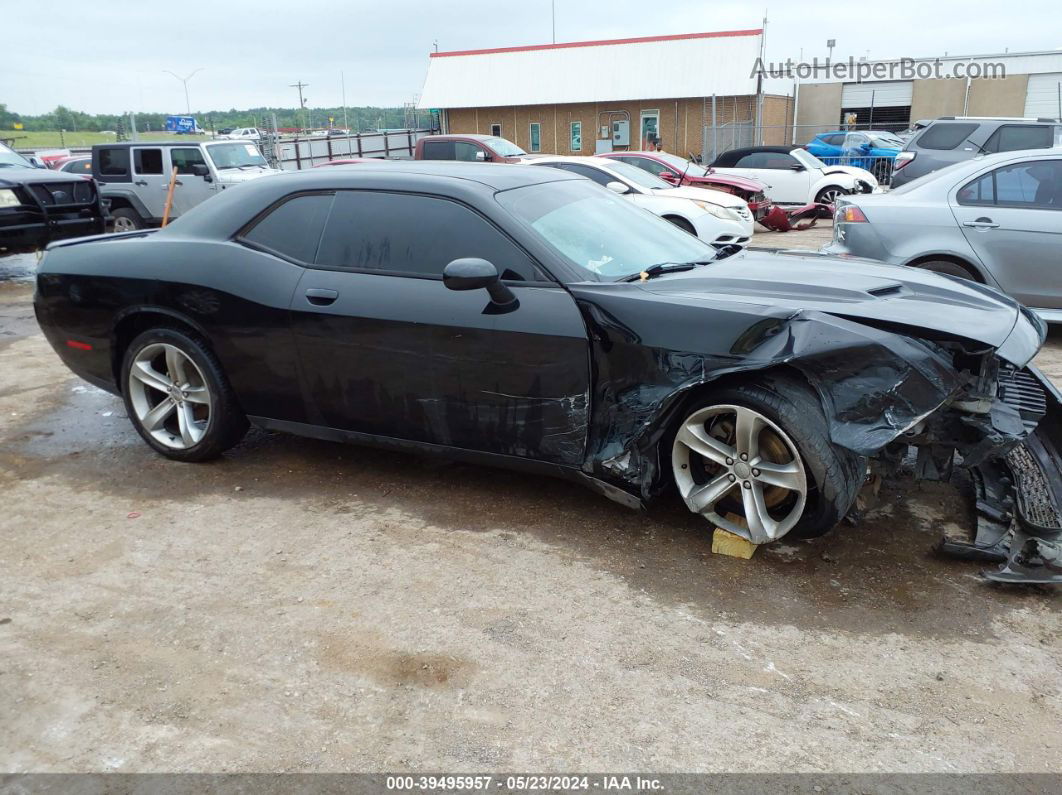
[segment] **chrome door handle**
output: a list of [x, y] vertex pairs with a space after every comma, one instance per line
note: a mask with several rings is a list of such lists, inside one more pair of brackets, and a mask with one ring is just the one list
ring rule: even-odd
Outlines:
[[338, 292], [330, 289], [316, 288], [309, 288], [305, 291], [305, 295], [309, 303], [319, 306], [325, 306], [334, 303], [338, 296]]

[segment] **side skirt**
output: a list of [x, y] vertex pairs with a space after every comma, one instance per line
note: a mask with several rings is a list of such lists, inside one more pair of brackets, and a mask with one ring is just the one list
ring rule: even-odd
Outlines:
[[534, 474], [550, 476], [575, 482], [613, 501], [633, 510], [643, 510], [646, 506], [640, 498], [604, 481], [590, 476], [578, 469], [557, 464], [512, 456], [370, 434], [303, 423], [253, 416], [248, 416], [248, 420], [257, 427], [321, 440], [361, 445], [410, 453], [425, 454], [473, 464], [497, 467]]

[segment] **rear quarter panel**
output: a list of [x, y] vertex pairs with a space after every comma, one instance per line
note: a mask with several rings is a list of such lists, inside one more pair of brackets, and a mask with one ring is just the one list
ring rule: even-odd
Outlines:
[[[93, 383], [116, 392], [115, 370], [123, 352], [117, 348], [120, 324], [150, 312], [157, 318], [151, 324], [183, 323], [204, 337], [217, 355], [246, 413], [295, 420], [303, 417], [293, 342], [287, 317], [291, 298], [303, 268], [232, 242], [211, 242], [151, 237], [106, 239], [50, 250], [40, 264], [35, 306], [42, 329], [57, 352], [74, 372]], [[91, 346], [91, 350], [70, 347], [67, 339]]]

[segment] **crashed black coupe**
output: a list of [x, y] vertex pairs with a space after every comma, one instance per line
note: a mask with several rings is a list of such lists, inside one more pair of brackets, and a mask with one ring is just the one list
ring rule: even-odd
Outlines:
[[76, 374], [123, 397], [134, 425], [150, 447], [174, 459], [199, 462], [237, 444], [249, 424], [308, 436], [426, 451], [572, 478], [633, 508], [676, 486], [690, 510], [757, 543], [826, 532], [847, 514], [868, 472], [868, 460], [895, 466], [915, 447], [920, 474], [945, 478], [956, 459], [969, 468], [1004, 459], [1018, 445], [1031, 451], [1037, 482], [1058, 482], [1058, 456], [1046, 430], [1059, 395], [1029, 363], [1045, 337], [1044, 323], [990, 288], [931, 273], [814, 255], [753, 252], [722, 259], [706, 244], [579, 176], [535, 167], [417, 162], [319, 169], [250, 181], [201, 205], [167, 228], [52, 244], [40, 264], [35, 301], [38, 320], [56, 351]]

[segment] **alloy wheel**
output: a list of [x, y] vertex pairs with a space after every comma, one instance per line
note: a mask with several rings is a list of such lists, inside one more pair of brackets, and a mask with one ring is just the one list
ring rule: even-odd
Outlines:
[[201, 441], [210, 424], [212, 404], [210, 390], [199, 368], [191, 358], [176, 346], [164, 343], [152, 343], [139, 350], [130, 367], [128, 379], [129, 396], [137, 421], [145, 431], [162, 444], [173, 449], [188, 449]]
[[689, 416], [680, 427], [673, 444], [672, 461], [675, 482], [682, 497], [691, 511], [705, 517], [714, 525], [743, 536], [757, 544], [776, 540], [791, 530], [800, 519], [807, 501], [807, 476], [802, 459], [794, 443], [780, 427], [759, 412], [737, 405], [717, 405], [700, 409]]
[[825, 189], [820, 195], [819, 198], [820, 203], [827, 204], [833, 204], [839, 196], [843, 194], [842, 190], [835, 188]]
[[113, 221], [113, 229], [115, 233], [137, 231], [137, 227], [132, 219], [122, 216], [116, 216]]

